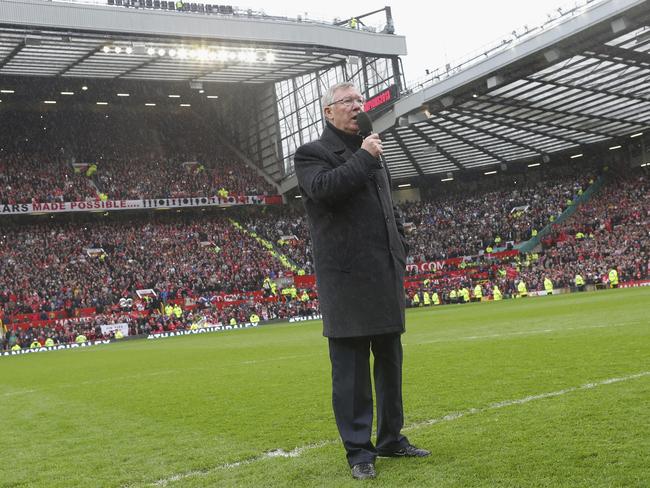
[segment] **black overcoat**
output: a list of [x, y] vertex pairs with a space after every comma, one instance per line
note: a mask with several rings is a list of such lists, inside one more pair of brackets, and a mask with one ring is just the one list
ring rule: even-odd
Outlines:
[[320, 139], [304, 145], [297, 150], [294, 160], [300, 190], [309, 221], [318, 293], [323, 319], [325, 336], [335, 338], [365, 336], [405, 331], [404, 286], [405, 260], [408, 251], [400, 213], [392, 203], [390, 179], [387, 169], [367, 151], [359, 149], [354, 152], [348, 148], [336, 131], [327, 125]]

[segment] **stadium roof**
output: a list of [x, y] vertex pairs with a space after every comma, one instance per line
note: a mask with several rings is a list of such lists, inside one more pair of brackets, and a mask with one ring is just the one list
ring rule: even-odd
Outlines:
[[387, 57], [406, 54], [405, 39], [400, 36], [356, 30], [303, 20], [301, 22], [230, 14], [207, 14], [148, 9], [140, 9], [36, 0], [3, 0], [0, 4], [0, 76], [29, 76], [133, 80], [186, 81], [225, 83], [264, 83], [275, 82], [345, 62], [348, 55]]
[[394, 180], [471, 169], [495, 169], [514, 161], [548, 161], [549, 155], [561, 151], [579, 155], [591, 144], [608, 140], [624, 139], [650, 128], [650, 1], [624, 0], [588, 5], [584, 11], [575, 11], [553, 29], [537, 29], [522, 38], [519, 43], [506, 44], [499, 54], [487, 54], [468, 68], [442, 75], [417, 91], [404, 97], [375, 122], [375, 128], [383, 132], [385, 154]]

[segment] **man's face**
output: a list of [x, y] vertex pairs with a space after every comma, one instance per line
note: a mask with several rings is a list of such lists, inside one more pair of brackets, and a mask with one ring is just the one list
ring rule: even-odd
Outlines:
[[359, 112], [363, 110], [363, 98], [356, 88], [352, 87], [347, 87], [335, 91], [334, 101], [335, 102], [324, 108], [325, 115], [328, 121], [338, 129], [349, 134], [357, 134], [359, 130], [356, 118]]

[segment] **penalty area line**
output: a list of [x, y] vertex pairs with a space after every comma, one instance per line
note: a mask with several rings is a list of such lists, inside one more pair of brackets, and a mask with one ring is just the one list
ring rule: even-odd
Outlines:
[[[441, 417], [411, 424], [401, 429], [407, 432], [433, 425], [456, 420], [465, 417], [511, 406], [524, 404], [539, 400], [561, 396], [570, 393], [587, 390], [607, 385], [650, 376], [650, 371], [644, 371], [639, 373], [618, 377], [609, 378], [555, 391], [532, 395], [521, 398], [491, 403], [486, 406], [468, 409], [451, 413]], [[280, 457], [291, 458], [299, 457], [311, 450], [331, 445], [338, 444], [340, 439], [322, 441], [294, 448], [291, 452], [280, 449], [276, 449], [239, 461], [221, 464], [210, 468], [179, 473], [148, 484], [147, 486], [166, 486], [170, 483], [194, 477], [203, 477], [219, 471], [231, 469], [252, 464], [269, 459]]]
[[409, 425], [402, 430], [404, 431], [415, 430], [423, 427], [457, 419], [468, 416], [515, 405], [522, 405], [533, 401], [556, 397], [564, 395], [568, 393], [591, 389], [602, 386], [635, 379], [650, 375], [650, 371], [645, 371], [639, 373], [621, 377], [616, 377], [588, 383], [577, 386], [551, 392], [542, 393], [521, 398], [491, 403], [484, 407], [472, 408], [465, 410], [451, 413], [436, 419], [431, 419]]
[[334, 444], [339, 440], [328, 440], [297, 447], [290, 451], [285, 451], [282, 449], [276, 449], [239, 461], [229, 463], [225, 463], [209, 468], [202, 470], [195, 470], [170, 476], [149, 484], [148, 486], [165, 486], [171, 482], [180, 481], [188, 478], [205, 476], [218, 471], [231, 469], [251, 464], [268, 459], [280, 457], [291, 458], [299, 457], [306, 451]]

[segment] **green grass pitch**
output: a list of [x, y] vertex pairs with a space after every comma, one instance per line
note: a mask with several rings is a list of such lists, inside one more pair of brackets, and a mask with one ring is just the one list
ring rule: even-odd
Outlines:
[[275, 325], [194, 336], [124, 342], [90, 348], [0, 358], [1, 452], [0, 487], [68, 487], [357, 486], [361, 483], [382, 487], [650, 487], [650, 288], [607, 291], [420, 309], [408, 311], [404, 370], [405, 432], [414, 444], [430, 449], [433, 455], [424, 459], [377, 459], [377, 480], [362, 483], [351, 479], [331, 412], [329, 360], [320, 322]]

